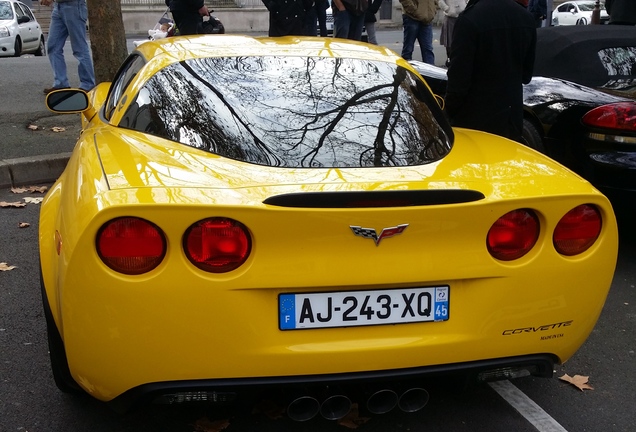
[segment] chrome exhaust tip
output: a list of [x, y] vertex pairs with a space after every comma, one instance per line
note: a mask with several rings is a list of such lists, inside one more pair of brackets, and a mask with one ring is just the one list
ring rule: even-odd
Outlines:
[[429, 393], [425, 390], [421, 388], [411, 388], [400, 395], [398, 405], [401, 410], [405, 412], [415, 412], [420, 410], [428, 403], [429, 399]]
[[373, 414], [384, 414], [389, 412], [397, 406], [399, 398], [397, 393], [395, 391], [388, 389], [382, 389], [372, 394], [369, 398], [366, 406], [368, 411]]
[[327, 398], [320, 406], [320, 413], [325, 419], [330, 420], [338, 420], [344, 417], [348, 414], [351, 409], [351, 402], [349, 398], [343, 395], [332, 395]]
[[317, 415], [321, 408], [321, 406], [317, 399], [310, 396], [302, 396], [295, 399], [291, 402], [289, 404], [286, 411], [289, 418], [295, 421], [301, 422], [310, 420]]

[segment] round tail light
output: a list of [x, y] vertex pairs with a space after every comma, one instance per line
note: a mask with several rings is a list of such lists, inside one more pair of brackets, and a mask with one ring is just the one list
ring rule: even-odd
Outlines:
[[587, 250], [593, 245], [600, 234], [602, 223], [601, 215], [598, 209], [594, 205], [585, 204], [576, 207], [563, 216], [555, 228], [553, 236], [553, 243], [555, 248], [560, 254], [568, 256], [577, 255]]
[[97, 252], [103, 262], [112, 269], [120, 273], [134, 275], [149, 272], [158, 266], [164, 258], [166, 251], [166, 240], [164, 234], [157, 226], [146, 220], [134, 217], [122, 217], [110, 221], [104, 224], [98, 232], [96, 242]]
[[247, 229], [242, 223], [228, 218], [216, 217], [199, 221], [189, 227], [184, 236], [183, 245], [186, 256], [195, 266], [205, 271], [215, 273], [224, 273], [237, 269], [246, 261], [251, 251], [251, 238]]
[[488, 233], [487, 240], [487, 245], [489, 253], [496, 259], [504, 261], [510, 261], [520, 258], [529, 252], [536, 243], [539, 233], [539, 222], [535, 213], [528, 209], [519, 209], [510, 212], [502, 216], [493, 224]]

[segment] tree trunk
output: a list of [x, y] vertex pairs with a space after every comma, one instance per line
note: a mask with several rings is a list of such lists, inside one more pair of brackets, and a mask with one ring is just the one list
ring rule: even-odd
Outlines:
[[122, 63], [128, 54], [125, 32], [121, 10], [121, 0], [87, 0], [90, 41], [96, 79], [96, 83], [107, 82], [111, 81]]

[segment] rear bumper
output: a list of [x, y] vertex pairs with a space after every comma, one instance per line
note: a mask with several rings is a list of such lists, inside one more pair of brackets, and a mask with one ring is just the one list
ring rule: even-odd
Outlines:
[[549, 378], [553, 376], [553, 366], [558, 360], [549, 353], [532, 355], [423, 367], [393, 370], [321, 375], [200, 380], [172, 381], [145, 384], [131, 389], [107, 403], [118, 412], [124, 412], [141, 404], [155, 402], [176, 403], [179, 394], [200, 394], [207, 393], [207, 401], [223, 402], [238, 399], [243, 395], [275, 389], [279, 392], [297, 394], [299, 389], [311, 393], [320, 393], [323, 389], [336, 386], [347, 392], [358, 393], [360, 388], [386, 387], [393, 388], [421, 386], [425, 388], [427, 384], [443, 376], [463, 377], [469, 381], [481, 382], [492, 381], [530, 375]]

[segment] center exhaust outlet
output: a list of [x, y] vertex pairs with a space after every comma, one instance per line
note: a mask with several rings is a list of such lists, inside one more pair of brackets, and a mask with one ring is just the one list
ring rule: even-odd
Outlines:
[[399, 398], [398, 405], [401, 410], [405, 412], [415, 412], [420, 410], [428, 403], [429, 399], [429, 393], [425, 390], [421, 388], [411, 388], [402, 393]]
[[332, 395], [327, 398], [320, 406], [320, 413], [325, 419], [330, 420], [338, 420], [342, 418], [348, 414], [351, 408], [351, 402], [349, 398], [343, 395]]
[[395, 391], [388, 389], [383, 389], [377, 391], [370, 396], [367, 402], [367, 409], [370, 413], [375, 414], [384, 414], [389, 412], [397, 406], [399, 398], [397, 393]]
[[287, 408], [287, 414], [290, 419], [301, 422], [310, 420], [317, 415], [321, 408], [320, 404], [317, 399], [310, 396], [301, 396], [290, 402]]

